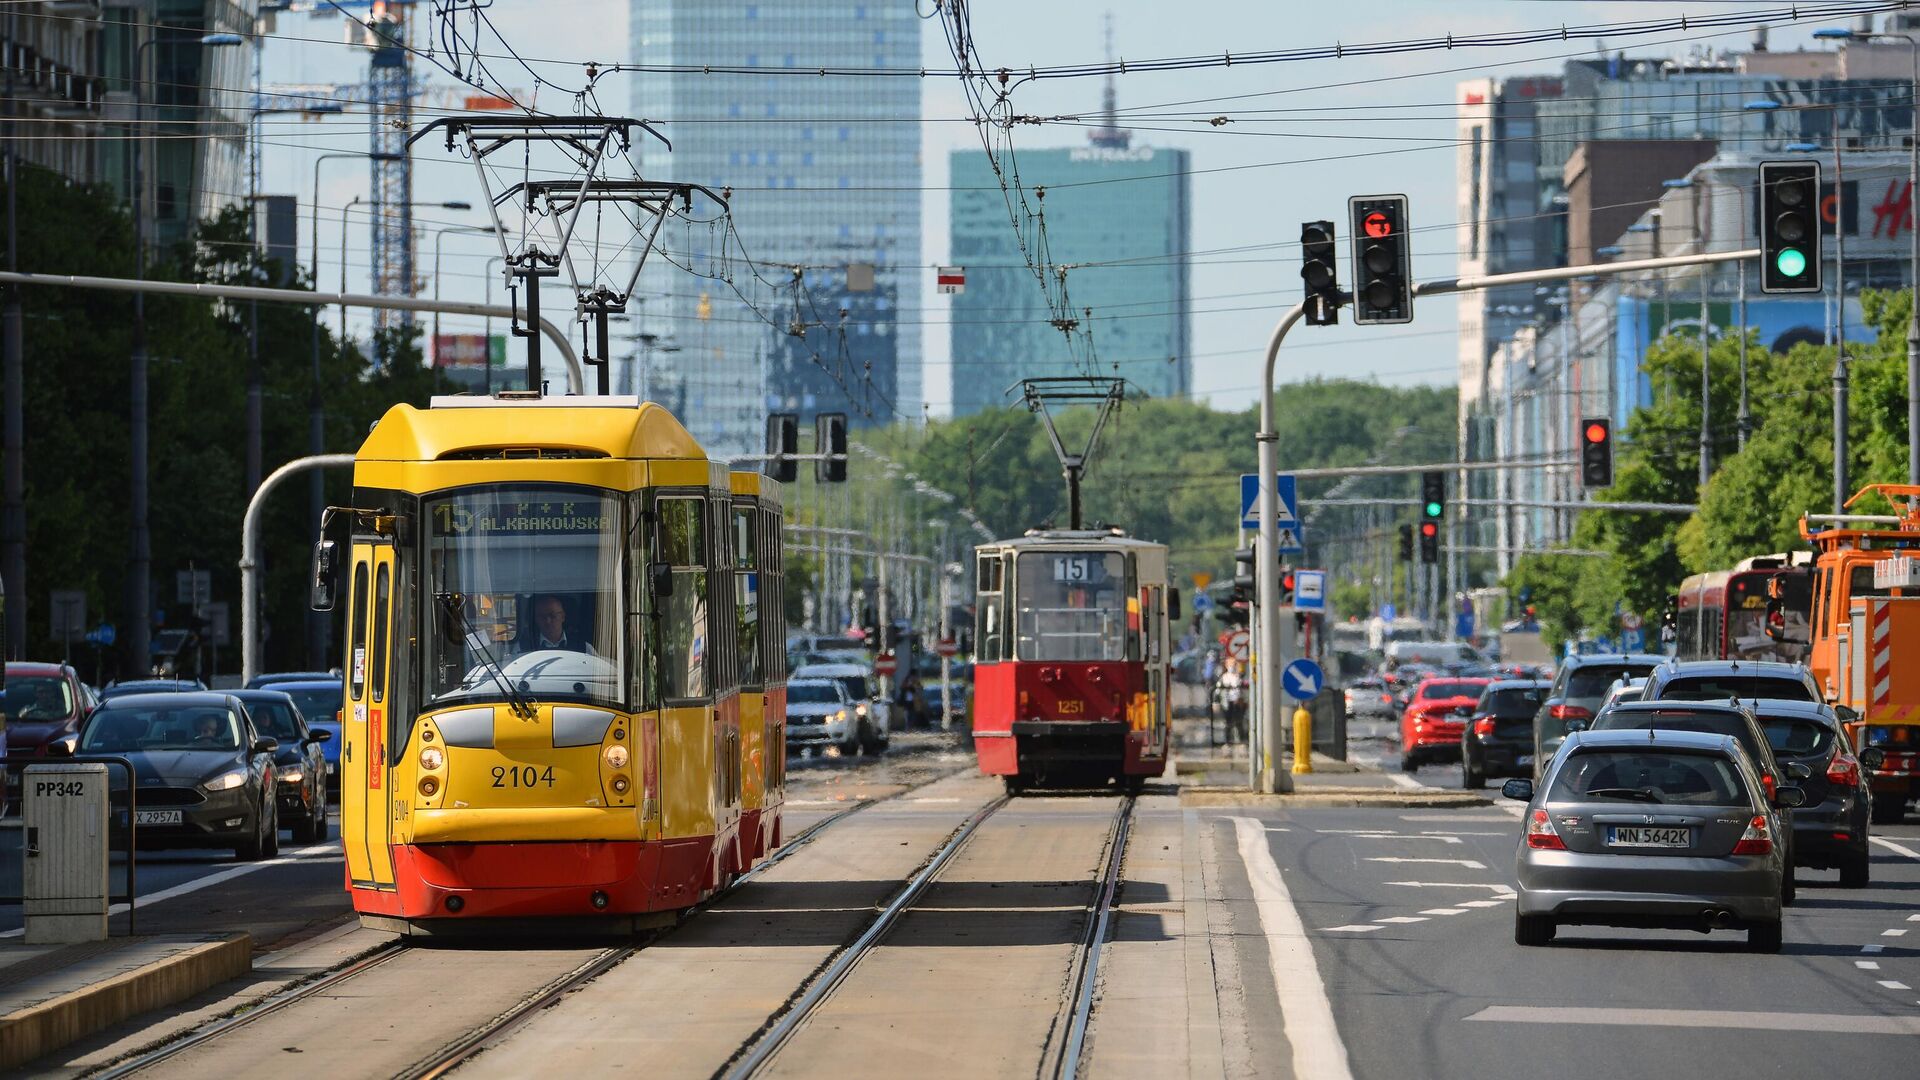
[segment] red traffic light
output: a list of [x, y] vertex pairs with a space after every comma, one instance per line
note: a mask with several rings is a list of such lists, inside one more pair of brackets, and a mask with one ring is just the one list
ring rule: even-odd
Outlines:
[[1604, 424], [1590, 422], [1586, 426], [1584, 432], [1586, 440], [1590, 443], [1598, 444], [1604, 442], [1609, 436], [1608, 428]]
[[1363, 221], [1364, 230], [1367, 236], [1377, 239], [1392, 236], [1393, 226], [1391, 218], [1383, 212], [1376, 211], [1366, 215]]
[[1289, 571], [1284, 573], [1281, 580], [1283, 589], [1290, 591], [1294, 589], [1295, 585], [1295, 576], [1293, 572]]
[[1433, 537], [1437, 536], [1438, 527], [1436, 522], [1426, 521], [1420, 524], [1421, 534], [1425, 537]]

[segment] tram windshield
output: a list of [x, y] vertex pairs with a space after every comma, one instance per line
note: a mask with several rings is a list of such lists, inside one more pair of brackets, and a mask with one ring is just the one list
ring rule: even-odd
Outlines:
[[1127, 599], [1128, 589], [1124, 555], [1116, 552], [1026, 552], [1017, 557], [1016, 655], [1019, 660], [1084, 661], [1113, 661], [1127, 659], [1129, 643]]
[[620, 628], [620, 600], [623, 575], [623, 515], [619, 495], [598, 489], [544, 485], [497, 485], [460, 491], [426, 500], [427, 706], [467, 699], [498, 700], [516, 696], [539, 700], [575, 700], [621, 705], [624, 640]]

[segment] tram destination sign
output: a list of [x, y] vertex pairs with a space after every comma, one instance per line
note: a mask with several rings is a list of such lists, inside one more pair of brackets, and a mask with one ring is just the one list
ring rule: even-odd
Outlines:
[[1055, 555], [1052, 561], [1053, 579], [1059, 583], [1081, 585], [1096, 585], [1104, 583], [1107, 577], [1104, 555], [1099, 553]]
[[606, 512], [614, 507], [607, 500], [590, 497], [531, 500], [481, 497], [445, 501], [433, 506], [433, 524], [439, 533], [505, 535], [602, 533], [618, 526], [617, 518]]

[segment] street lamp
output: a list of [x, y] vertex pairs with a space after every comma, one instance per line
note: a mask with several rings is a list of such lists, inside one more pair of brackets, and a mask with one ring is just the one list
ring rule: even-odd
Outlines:
[[[1710, 349], [1709, 268], [1702, 266], [1700, 270], [1701, 283], [1699, 337], [1702, 354], [1698, 485], [1703, 488], [1709, 483], [1711, 469], [1710, 418]], [[1706, 186], [1702, 183], [1701, 190], [1691, 199], [1694, 219], [1694, 245], [1696, 252], [1705, 252], [1707, 244], [1706, 234], [1701, 211], [1704, 201]], [[1669, 191], [1694, 189], [1695, 183], [1691, 177], [1663, 180], [1662, 187]]]
[[[150, 639], [151, 551], [148, 521], [148, 355], [143, 291], [133, 293], [129, 399], [130, 417], [129, 436], [132, 477], [129, 508], [132, 521], [128, 584], [128, 647], [138, 673], [145, 673], [151, 664]], [[157, 32], [136, 46], [132, 65], [133, 103], [132, 177], [133, 229], [135, 236], [135, 280], [143, 280], [146, 255], [144, 217], [144, 148], [148, 134], [144, 129], [144, 97], [147, 51], [162, 40]], [[204, 47], [229, 47], [242, 44], [244, 39], [235, 33], [202, 34], [196, 41]]]
[[[342, 208], [341, 252], [340, 257], [340, 290], [343, 295], [347, 292], [347, 243], [350, 212], [354, 206], [373, 201], [357, 195]], [[473, 209], [470, 202], [459, 200], [443, 201], [414, 201], [404, 204], [409, 207], [433, 207], [456, 211], [467, 211]], [[343, 301], [340, 313], [340, 341], [343, 347], [347, 339], [347, 306]]]
[[[1911, 304], [1907, 340], [1907, 393], [1909, 436], [1908, 484], [1920, 484], [1920, 218], [1915, 218], [1910, 209], [1909, 224], [1910, 235], [1909, 278], [1914, 300]], [[1908, 45], [1912, 60], [1912, 77], [1910, 85], [1910, 113], [1913, 129], [1908, 139], [1910, 154], [1909, 200], [1920, 193], [1920, 38], [1904, 33], [1863, 33], [1844, 28], [1821, 28], [1812, 34], [1817, 39], [1870, 41], [1874, 40], [1903, 41]], [[1844, 296], [1842, 292], [1842, 314], [1844, 318]]]
[[[437, 302], [440, 298], [441, 254], [441, 240], [448, 233], [462, 233], [493, 236], [499, 236], [499, 230], [492, 226], [448, 225], [435, 230], [434, 251], [434, 298]], [[441, 313], [435, 310], [433, 324], [434, 347], [437, 351], [440, 334]]]

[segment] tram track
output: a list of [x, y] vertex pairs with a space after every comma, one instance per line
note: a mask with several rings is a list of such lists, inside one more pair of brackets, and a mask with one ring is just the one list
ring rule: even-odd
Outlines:
[[[473, 1029], [396, 1075], [411, 1080], [444, 1077], [573, 992], [686, 924], [689, 920], [808, 846], [831, 828], [872, 807], [897, 800], [965, 770], [946, 771], [879, 798], [864, 799], [833, 812], [800, 830], [768, 857], [719, 890], [675, 925], [647, 933], [640, 941], [604, 949], [556, 979], [540, 987], [512, 1007]], [[297, 1004], [321, 996], [397, 958], [422, 949], [402, 939], [380, 945], [342, 965], [286, 987], [253, 1004], [192, 1029], [174, 1039], [87, 1075], [89, 1080], [113, 1080], [141, 1073], [181, 1054], [227, 1036]]]
[[[801, 990], [716, 1076], [725, 1080], [747, 1080], [760, 1075], [865, 959], [879, 947], [902, 917], [916, 905], [987, 820], [1014, 800], [1000, 795], [977, 810], [951, 834], [910, 879], [879, 910], [863, 932], [834, 955]], [[1122, 796], [1110, 826], [1092, 899], [1087, 904], [1086, 922], [1065, 977], [1066, 992], [1052, 1030], [1063, 1034], [1058, 1038], [1049, 1034], [1039, 1074], [1065, 1080], [1079, 1075], [1098, 989], [1099, 955], [1111, 930], [1111, 916], [1118, 899], [1136, 797]]]

